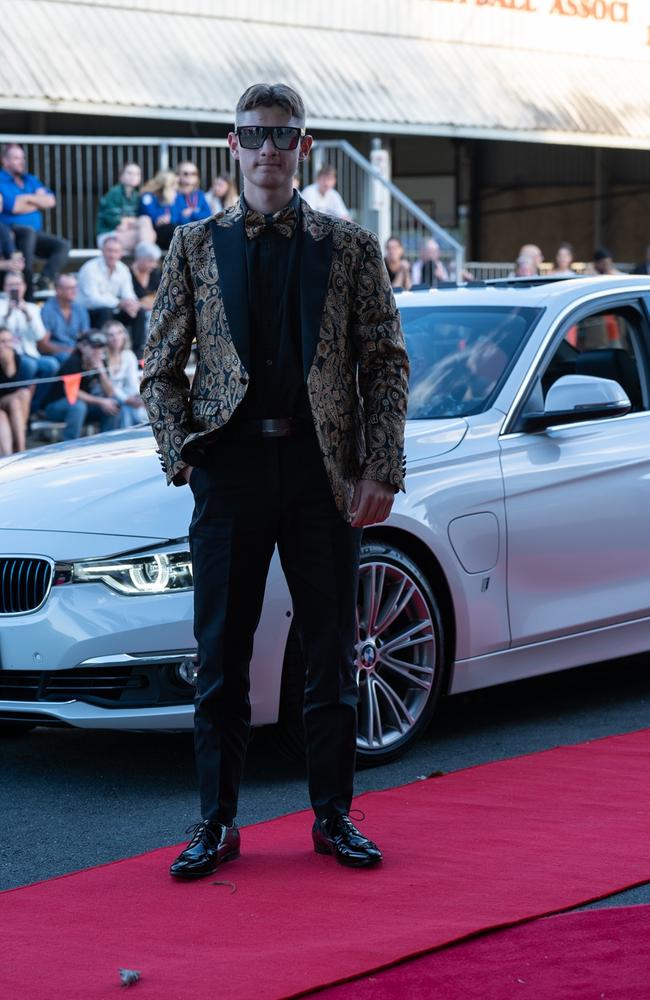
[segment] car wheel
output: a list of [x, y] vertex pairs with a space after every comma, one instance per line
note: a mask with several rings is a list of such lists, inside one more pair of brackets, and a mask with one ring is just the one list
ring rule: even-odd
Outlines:
[[[357, 620], [357, 674], [360, 692], [358, 715], [357, 757], [359, 763], [368, 766], [388, 763], [403, 754], [415, 741], [430, 721], [441, 693], [444, 671], [444, 638], [441, 614], [433, 591], [424, 574], [411, 558], [395, 546], [370, 541], [362, 545]], [[295, 758], [304, 755], [302, 708], [305, 670], [296, 633], [292, 626], [288, 640], [283, 671], [279, 724], [277, 729], [280, 750]]]

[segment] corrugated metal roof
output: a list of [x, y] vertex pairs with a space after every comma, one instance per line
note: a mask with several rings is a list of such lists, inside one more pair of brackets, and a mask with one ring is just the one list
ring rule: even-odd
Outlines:
[[351, 31], [326, 30], [174, 13], [156, 13], [106, 6], [25, 0], [18, 4], [0, 0], [5, 45], [0, 63], [0, 105], [8, 108], [231, 121], [236, 100], [248, 85], [258, 80], [289, 82], [304, 95], [311, 127], [402, 133], [488, 136], [614, 145], [650, 147], [650, 61], [524, 51], [477, 44], [463, 44]]

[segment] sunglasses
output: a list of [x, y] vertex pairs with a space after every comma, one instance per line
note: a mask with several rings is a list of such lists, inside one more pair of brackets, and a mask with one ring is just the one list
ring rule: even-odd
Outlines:
[[280, 151], [293, 150], [297, 148], [300, 138], [306, 134], [306, 128], [283, 126], [276, 127], [258, 126], [241, 126], [235, 128], [235, 132], [238, 137], [240, 145], [246, 149], [261, 149], [269, 134], [276, 149]]

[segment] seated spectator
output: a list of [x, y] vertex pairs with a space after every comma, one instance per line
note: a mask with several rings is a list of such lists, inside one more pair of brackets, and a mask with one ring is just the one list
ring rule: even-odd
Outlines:
[[317, 211], [340, 218], [350, 220], [350, 216], [346, 206], [341, 196], [336, 189], [337, 175], [335, 167], [326, 163], [318, 172], [315, 182], [305, 187], [301, 193], [302, 198], [309, 204], [311, 208]]
[[134, 260], [131, 266], [132, 280], [135, 294], [140, 303], [144, 319], [142, 326], [142, 340], [137, 343], [133, 342], [133, 349], [137, 357], [141, 359], [146, 339], [149, 320], [156, 292], [159, 286], [162, 275], [159, 265], [161, 254], [160, 248], [154, 243], [140, 243], [135, 247]]
[[28, 298], [32, 299], [33, 283], [33, 264], [35, 256], [46, 261], [39, 278], [38, 287], [42, 289], [52, 289], [56, 277], [64, 268], [70, 249], [70, 241], [43, 231], [42, 211], [56, 206], [55, 194], [43, 185], [37, 177], [25, 172], [25, 154], [21, 145], [11, 143], [2, 147], [0, 154], [0, 195], [2, 199], [2, 209], [0, 213], [0, 222], [11, 228], [15, 236], [17, 248], [24, 256]]
[[385, 248], [386, 254], [384, 261], [390, 277], [392, 287], [407, 290], [411, 287], [410, 265], [404, 257], [404, 250], [401, 241], [395, 236], [391, 236], [386, 242]]
[[601, 246], [596, 249], [593, 256], [593, 263], [587, 267], [586, 272], [592, 275], [612, 276], [620, 275], [624, 273], [614, 266], [612, 252], [607, 247]]
[[[25, 262], [23, 254], [16, 250], [15, 239], [13, 232], [9, 227], [0, 222], [0, 272], [5, 272], [10, 271], [16, 273], [23, 273], [25, 266]], [[2, 207], [2, 199], [0, 195], [0, 211]]]
[[102, 432], [115, 429], [118, 423], [120, 407], [114, 396], [114, 391], [105, 365], [106, 336], [98, 330], [88, 330], [81, 334], [74, 350], [62, 364], [60, 375], [76, 375], [89, 371], [81, 379], [75, 402], [69, 402], [65, 390], [65, 384], [61, 379], [53, 383], [44, 402], [45, 415], [48, 420], [65, 422], [64, 441], [80, 438], [85, 422], [99, 422]]
[[554, 276], [565, 277], [572, 277], [576, 276], [576, 272], [571, 268], [574, 258], [573, 246], [567, 242], [562, 242], [559, 246], [555, 256], [555, 265], [550, 274]]
[[80, 333], [90, 328], [91, 324], [87, 309], [76, 301], [78, 292], [78, 284], [76, 276], [71, 274], [61, 274], [57, 279], [55, 285], [55, 296], [48, 299], [41, 311], [41, 319], [45, 328], [50, 335], [50, 344], [53, 352], [61, 358], [76, 348], [77, 339]]
[[420, 253], [420, 258], [414, 262], [412, 269], [412, 285], [424, 284], [430, 287], [436, 287], [439, 283], [449, 281], [449, 273], [440, 258], [440, 247], [436, 239], [430, 238], [423, 243]]
[[646, 248], [644, 261], [635, 268], [632, 273], [636, 275], [646, 275], [650, 274], [650, 244]]
[[108, 236], [103, 243], [101, 255], [86, 262], [78, 272], [79, 303], [88, 310], [92, 327], [98, 327], [114, 317], [131, 329], [134, 342], [140, 343], [144, 340], [145, 314], [135, 294], [130, 269], [122, 262], [123, 250], [120, 240], [114, 236]]
[[101, 332], [105, 335], [107, 342], [107, 350], [108, 372], [113, 388], [114, 397], [121, 406], [117, 425], [121, 428], [125, 428], [141, 423], [145, 423], [148, 419], [139, 392], [140, 379], [137, 357], [129, 347], [128, 333], [124, 325], [114, 320], [104, 324]]
[[208, 218], [212, 213], [204, 193], [200, 188], [200, 177], [198, 167], [191, 161], [183, 161], [177, 166], [178, 188], [176, 199], [176, 212], [182, 224]]
[[178, 190], [178, 178], [174, 172], [162, 170], [157, 172], [155, 176], [142, 187], [139, 201], [138, 216], [149, 216], [155, 231], [157, 244], [164, 250], [168, 250], [175, 227], [182, 221], [178, 213], [176, 201]]
[[528, 257], [533, 261], [534, 271], [534, 275], [541, 275], [541, 265], [545, 259], [539, 246], [532, 244], [525, 244], [519, 249], [518, 257]]
[[536, 263], [533, 257], [520, 253], [515, 262], [513, 271], [508, 274], [508, 278], [517, 277], [533, 277], [538, 276], [538, 271]]
[[19, 385], [14, 389], [11, 383], [19, 383], [25, 380], [25, 372], [21, 368], [21, 359], [14, 346], [13, 333], [5, 326], [0, 326], [0, 458], [25, 450], [26, 444], [26, 431], [31, 398], [29, 389]]
[[[26, 283], [23, 275], [9, 272], [5, 275], [4, 288], [5, 295], [0, 305], [0, 322], [11, 331], [14, 338], [14, 346], [21, 359], [21, 366], [26, 379], [33, 380], [52, 377], [58, 373], [60, 363], [53, 354], [49, 336], [43, 324], [39, 308], [36, 304], [25, 301]], [[39, 409], [47, 389], [48, 383], [30, 388], [30, 397], [33, 409]]]
[[216, 214], [233, 206], [239, 200], [239, 193], [235, 182], [228, 174], [222, 173], [214, 177], [211, 188], [205, 194], [206, 200], [210, 208], [212, 214]]
[[124, 164], [119, 176], [119, 183], [110, 188], [100, 199], [96, 223], [96, 230], [99, 247], [101, 238], [110, 232], [118, 236], [126, 253], [131, 254], [136, 243], [143, 241], [155, 241], [155, 234], [151, 219], [147, 216], [138, 216], [139, 199], [139, 187], [141, 183], [141, 169], [137, 163], [132, 162]]

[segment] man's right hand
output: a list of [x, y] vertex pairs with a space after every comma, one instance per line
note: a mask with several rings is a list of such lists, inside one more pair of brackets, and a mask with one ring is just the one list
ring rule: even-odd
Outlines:
[[189, 484], [190, 477], [194, 467], [189, 465], [182, 468], [181, 472], [184, 477], [187, 484]]

